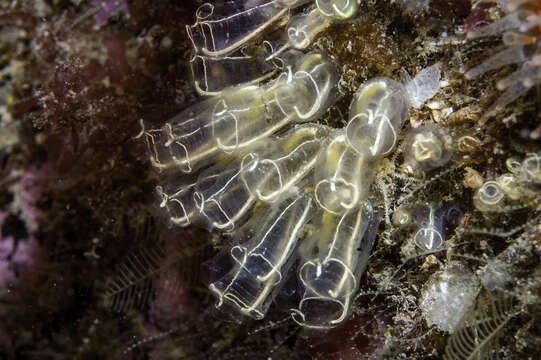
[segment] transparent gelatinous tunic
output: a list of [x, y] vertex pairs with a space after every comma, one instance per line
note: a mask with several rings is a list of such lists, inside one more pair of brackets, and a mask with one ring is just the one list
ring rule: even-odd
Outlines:
[[408, 132], [404, 141], [405, 166], [414, 169], [426, 171], [432, 170], [441, 166], [448, 162], [452, 155], [453, 149], [452, 138], [440, 127], [436, 125], [423, 125]]
[[358, 152], [376, 158], [380, 158], [389, 154], [396, 144], [399, 132], [406, 118], [408, 109], [408, 95], [403, 85], [389, 78], [375, 78], [367, 82], [355, 93], [353, 102], [350, 107], [349, 120], [346, 129], [348, 144]]
[[151, 155], [151, 162], [158, 169], [177, 169], [186, 173], [190, 173], [212, 163], [222, 153], [241, 155], [247, 152], [264, 139], [291, 123], [308, 121], [315, 118], [333, 102], [331, 91], [337, 81], [336, 69], [325, 58], [318, 54], [307, 54], [300, 59], [294, 72], [290, 67], [275, 80], [263, 86], [253, 85], [243, 85], [223, 90], [220, 95], [191, 107], [177, 115], [160, 128], [143, 130]]
[[298, 49], [305, 49], [313, 42], [317, 35], [326, 29], [333, 21], [343, 19], [348, 19], [356, 15], [358, 8], [358, 3], [354, 0], [316, 0], [316, 7], [306, 13], [302, 13], [291, 18], [286, 29], [288, 46]]
[[163, 210], [166, 220], [169, 225], [181, 226], [182, 227], [190, 225], [194, 220], [198, 214], [193, 198], [193, 194], [197, 179], [180, 177], [180, 179], [170, 180], [161, 185], [156, 185], [156, 193], [159, 198], [159, 208]]
[[273, 51], [272, 47], [269, 42], [264, 42], [264, 46], [253, 51], [249, 52], [243, 48], [230, 55], [218, 58], [195, 54], [191, 57], [190, 62], [194, 86], [196, 90], [200, 95], [209, 96], [219, 95], [223, 89], [243, 83], [257, 84], [277, 74], [284, 65], [279, 59], [265, 60]]
[[296, 247], [300, 233], [305, 224], [310, 220], [312, 212], [312, 200], [310, 196], [300, 195], [283, 200], [276, 206], [263, 208], [241, 229], [235, 239], [241, 243], [233, 247], [230, 252], [234, 262], [234, 267], [220, 279], [210, 285], [210, 289], [218, 298], [217, 309], [225, 304], [237, 311], [252, 318], [259, 319], [263, 318], [283, 280], [285, 274], [291, 265], [291, 257]]
[[420, 249], [428, 251], [438, 249], [443, 245], [444, 237], [444, 229], [443, 225], [444, 217], [444, 212], [440, 205], [424, 204], [417, 210], [415, 218], [417, 229], [413, 239], [414, 242]]
[[297, 49], [306, 49], [313, 41], [317, 35], [328, 27], [331, 23], [332, 19], [325, 16], [316, 8], [307, 13], [300, 14], [293, 17], [287, 25], [287, 39], [290, 46]]
[[373, 170], [367, 158], [364, 154], [360, 154], [348, 145], [345, 132], [341, 129], [333, 132], [323, 147], [318, 157], [317, 162], [314, 181], [314, 193], [317, 204], [328, 212], [335, 214], [342, 214], [357, 207], [361, 199], [365, 198], [370, 183]]
[[218, 57], [224, 56], [236, 50], [251, 40], [257, 37], [270, 26], [287, 20], [291, 8], [301, 5], [307, 1], [250, 0], [246, 1], [228, 2], [220, 7], [207, 3], [200, 6], [196, 13], [196, 22], [192, 25], [187, 25], [186, 29], [196, 52], [209, 56]]
[[329, 134], [329, 129], [325, 126], [314, 124], [308, 124], [295, 127], [276, 140], [276, 148], [271, 152], [259, 156], [252, 166], [246, 168], [242, 175], [243, 180], [252, 194], [256, 195], [259, 200], [273, 202], [291, 191], [295, 191], [296, 186], [314, 167], [323, 140]]
[[316, 5], [319, 11], [326, 16], [335, 18], [340, 19], [348, 19], [356, 15], [358, 10], [359, 4], [357, 0], [316, 0]]
[[372, 208], [369, 203], [365, 203], [360, 208], [348, 212], [342, 215], [335, 215], [324, 211], [320, 212], [316, 239], [312, 244], [316, 247], [311, 251], [315, 256], [302, 264], [299, 269], [299, 277], [304, 289], [304, 293], [297, 309], [293, 311], [292, 316], [295, 321], [305, 327], [317, 329], [326, 329], [339, 325], [346, 317], [350, 310], [354, 294], [358, 287], [358, 281], [365, 267], [374, 242], [376, 225], [380, 217], [374, 215]]
[[246, 158], [240, 163], [235, 161], [234, 166], [229, 165], [225, 170], [220, 166], [216, 166], [202, 172], [198, 178], [193, 196], [194, 201], [199, 214], [198, 224], [209, 230], [215, 229], [223, 231], [232, 231], [240, 225], [246, 218], [256, 201], [256, 197], [249, 192], [241, 178], [241, 173], [257, 159], [249, 153]]

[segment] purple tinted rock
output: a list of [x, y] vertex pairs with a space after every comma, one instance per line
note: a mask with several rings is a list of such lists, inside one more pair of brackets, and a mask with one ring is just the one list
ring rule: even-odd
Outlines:
[[94, 28], [98, 29], [105, 24], [106, 24], [109, 19], [120, 14], [126, 18], [130, 17], [129, 9], [127, 3], [123, 0], [106, 0], [102, 1], [98, 0], [94, 0], [93, 2], [99, 9], [94, 15]]

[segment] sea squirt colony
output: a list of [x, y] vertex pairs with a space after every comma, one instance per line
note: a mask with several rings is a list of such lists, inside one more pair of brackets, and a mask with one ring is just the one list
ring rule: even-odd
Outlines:
[[[287, 39], [278, 45], [265, 42], [266, 51], [248, 56], [245, 46], [269, 26], [279, 27], [286, 22], [290, 9], [308, 1], [256, 1], [218, 18], [213, 5], [205, 4], [198, 11], [196, 25], [186, 27], [196, 49], [192, 61], [194, 83], [199, 93], [213, 96], [188, 108], [160, 127], [148, 129], [144, 123], [140, 136], [147, 142], [151, 164], [164, 175], [156, 188], [160, 201], [159, 205], [171, 225], [182, 226], [192, 225], [233, 234], [232, 245], [218, 256], [228, 257], [230, 266], [208, 285], [217, 298], [216, 308], [226, 308], [256, 319], [262, 319], [294, 266], [300, 285], [300, 302], [291, 311], [292, 320], [309, 329], [327, 329], [341, 324], [348, 315], [375, 240], [381, 212], [369, 196], [378, 163], [395, 148], [410, 105], [419, 106], [439, 89], [439, 72], [436, 67], [426, 68], [415, 78], [403, 84], [389, 78], [374, 78], [362, 85], [354, 95], [350, 108], [348, 124], [341, 130], [314, 123], [334, 102], [338, 71], [328, 58], [319, 53], [298, 54], [329, 22], [354, 16], [358, 6], [356, 1], [316, 1], [316, 6], [308, 12], [291, 19], [286, 29]], [[410, 141], [417, 154], [411, 162], [412, 167], [431, 168], [448, 159], [441, 133], [434, 127]], [[430, 231], [441, 218], [433, 214], [418, 235], [420, 245], [429, 248], [442, 239], [434, 239]], [[242, 64], [256, 65], [237, 75]], [[238, 71], [233, 74], [226, 70], [236, 66]], [[314, 231], [305, 231], [310, 222]]]

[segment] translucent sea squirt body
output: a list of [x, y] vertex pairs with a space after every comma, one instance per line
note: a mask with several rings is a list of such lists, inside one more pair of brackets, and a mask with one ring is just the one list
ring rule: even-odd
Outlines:
[[296, 247], [300, 233], [305, 224], [310, 220], [312, 212], [312, 200], [310, 196], [300, 195], [295, 197], [291, 197], [283, 201], [277, 206], [262, 209], [244, 226], [240, 230], [235, 240], [241, 242], [233, 247], [230, 252], [234, 262], [233, 268], [225, 276], [209, 285], [210, 290], [216, 295], [218, 301], [215, 307], [220, 308], [225, 304], [244, 315], [257, 319], [263, 319], [292, 262], [292, 255]]
[[288, 18], [290, 9], [301, 5], [307, 1], [303, 0], [291, 1], [269, 0], [244, 1], [228, 2], [220, 8], [208, 3], [201, 5], [196, 12], [196, 22], [192, 25], [187, 25], [186, 30], [196, 52], [213, 57], [222, 57], [233, 52], [251, 40], [257, 37], [268, 28]]
[[354, 294], [358, 287], [360, 278], [365, 268], [374, 242], [376, 225], [379, 219], [374, 213], [369, 203], [364, 203], [361, 207], [341, 215], [334, 215], [322, 210], [319, 224], [317, 238], [312, 244], [314, 246], [311, 252], [315, 253], [314, 257], [304, 262], [299, 269], [299, 277], [304, 288], [304, 293], [297, 309], [293, 310], [292, 314], [293, 320], [305, 327], [315, 329], [327, 329], [339, 325], [347, 316], [350, 310]]
[[246, 168], [250, 166], [256, 159], [253, 154], [248, 154], [246, 159], [239, 163], [238, 161], [231, 164], [224, 170], [218, 165], [202, 172], [198, 178], [193, 196], [194, 203], [199, 213], [198, 223], [209, 231], [214, 229], [225, 231], [232, 231], [239, 226], [247, 216], [250, 210], [257, 200], [248, 190], [242, 180], [241, 175]]
[[408, 94], [403, 85], [389, 78], [375, 78], [367, 82], [355, 93], [353, 102], [350, 107], [350, 119], [346, 129], [346, 133], [348, 144], [359, 153], [368, 155], [374, 158], [380, 158], [390, 153], [396, 144], [399, 132], [406, 118], [408, 109]]
[[359, 4], [357, 0], [316, 0], [316, 5], [319, 11], [326, 16], [335, 18], [340, 19], [348, 19], [356, 15], [358, 10]]
[[190, 179], [182, 179], [175, 181], [168, 182], [165, 184], [156, 186], [156, 193], [159, 199], [159, 203], [158, 207], [163, 210], [167, 221], [170, 226], [172, 225], [184, 227], [190, 225], [197, 216], [197, 210], [193, 198], [193, 192], [196, 184], [196, 180]]
[[220, 95], [191, 107], [177, 115], [161, 127], [153, 129], [143, 129], [142, 134], [146, 140], [152, 165], [160, 170], [173, 169], [190, 173], [210, 164], [222, 153], [241, 155], [247, 152], [261, 141], [291, 123], [306, 122], [315, 118], [333, 102], [331, 91], [338, 81], [335, 67], [319, 54], [308, 54], [300, 58], [294, 73], [290, 67], [275, 80], [263, 86], [253, 85], [242, 85], [223, 90]]
[[343, 129], [340, 129], [333, 132], [323, 147], [319, 155], [315, 173], [315, 185], [314, 192], [316, 201], [320, 207], [333, 214], [342, 214], [358, 206], [360, 199], [365, 198], [370, 182], [372, 169], [369, 165], [368, 157], [363, 154], [357, 153], [353, 148], [348, 145]]
[[314, 168], [323, 139], [328, 135], [329, 131], [326, 126], [314, 124], [299, 125], [276, 139], [277, 145], [273, 152], [261, 155], [253, 165], [246, 168], [242, 175], [243, 180], [249, 191], [262, 201], [273, 202], [289, 192], [294, 191], [297, 184]]

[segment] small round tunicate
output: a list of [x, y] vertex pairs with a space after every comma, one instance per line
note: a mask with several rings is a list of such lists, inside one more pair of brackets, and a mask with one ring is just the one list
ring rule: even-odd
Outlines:
[[427, 251], [438, 249], [442, 246], [444, 239], [443, 223], [444, 211], [440, 205], [426, 204], [420, 207], [416, 212], [415, 221], [418, 229], [414, 236], [413, 240], [416, 246], [423, 250], [429, 250]]
[[441, 144], [434, 134], [430, 133], [424, 134], [416, 134], [412, 147], [413, 155], [416, 161], [420, 162], [429, 161], [436, 161], [441, 158], [442, 154]]
[[521, 170], [522, 164], [519, 159], [518, 159], [515, 157], [511, 157], [506, 160], [506, 166], [508, 170], [514, 174], [519, 174]]
[[414, 169], [426, 171], [432, 170], [445, 164], [450, 158], [453, 152], [452, 139], [441, 127], [434, 125], [425, 125], [412, 130], [406, 135], [405, 146], [405, 151], [406, 157], [405, 166]]
[[496, 204], [502, 199], [504, 195], [501, 191], [501, 188], [497, 182], [491, 181], [487, 181], [479, 191], [479, 196], [481, 201], [490, 205]]
[[423, 250], [431, 251], [432, 250], [439, 249], [443, 243], [443, 239], [442, 234], [433, 228], [420, 228], [416, 233], [413, 240], [416, 246], [417, 246]]
[[460, 152], [471, 153], [479, 149], [480, 144], [481, 146], [481, 141], [478, 139], [471, 136], [466, 135], [459, 138], [457, 142], [457, 148]]
[[498, 182], [494, 181], [486, 181], [481, 188], [479, 188], [473, 198], [475, 207], [480, 211], [497, 211], [501, 206], [504, 200], [505, 194]]

